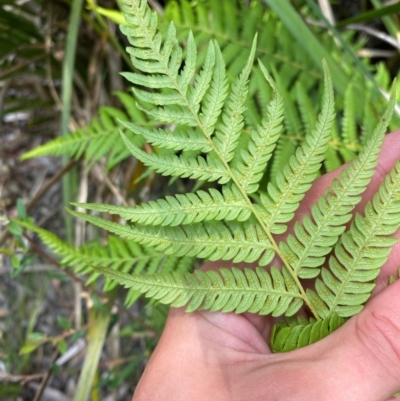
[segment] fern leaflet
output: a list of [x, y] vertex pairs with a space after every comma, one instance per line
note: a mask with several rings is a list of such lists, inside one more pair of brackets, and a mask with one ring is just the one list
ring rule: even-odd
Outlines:
[[301, 224], [297, 223], [294, 228], [295, 234], [290, 234], [285, 242], [280, 243], [280, 249], [295, 271], [302, 278], [313, 278], [319, 275], [318, 267], [322, 265], [327, 254], [331, 251], [339, 236], [345, 230], [345, 225], [352, 217], [351, 212], [361, 199], [360, 195], [364, 192], [372, 177], [377, 163], [378, 157], [385, 134], [394, 109], [395, 101], [395, 86], [393, 86], [392, 95], [387, 110], [375, 130], [374, 134], [358, 157], [346, 169], [341, 172], [339, 180], [334, 180], [332, 184], [311, 208], [311, 216], [305, 216]]
[[94, 269], [128, 288], [134, 288], [147, 296], [176, 307], [187, 305], [186, 311], [190, 312], [199, 309], [205, 309], [213, 311], [232, 312], [241, 313], [245, 311], [262, 314], [271, 314], [276, 317], [285, 314], [290, 316], [297, 312], [303, 302], [297, 287], [289, 274], [284, 268], [282, 272], [273, 267], [270, 274], [260, 267], [255, 270], [245, 268], [243, 272], [236, 268], [229, 269], [221, 268], [219, 272], [211, 271], [204, 272], [197, 270], [193, 275], [176, 273], [153, 275], [130, 275], [103, 267], [95, 267]]
[[232, 260], [236, 263], [241, 262], [253, 262], [259, 259], [260, 266], [267, 265], [272, 259], [274, 254], [272, 246], [267, 237], [259, 226], [254, 227], [250, 222], [243, 225], [236, 223], [207, 223], [177, 227], [129, 226], [116, 223], [86, 214], [69, 210], [71, 214], [116, 234], [124, 238], [136, 241], [142, 245], [153, 246], [158, 250], [162, 250], [168, 254], [174, 254], [178, 256], [195, 256], [201, 258], [207, 258], [211, 260]]
[[314, 178], [321, 165], [322, 161], [330, 139], [330, 131], [332, 126], [334, 115], [334, 105], [332, 84], [326, 64], [324, 61], [325, 77], [325, 92], [322, 110], [315, 128], [310, 134], [306, 136], [305, 140], [290, 159], [288, 164], [284, 167], [283, 172], [279, 172], [276, 181], [276, 185], [268, 183], [268, 194], [261, 194], [261, 201], [264, 208], [258, 208], [262, 214], [266, 225], [272, 233], [279, 234], [286, 231], [286, 225], [282, 224], [290, 221], [293, 217], [294, 213], [305, 193], [309, 189]]
[[201, 191], [184, 195], [179, 194], [174, 197], [171, 196], [134, 207], [118, 206], [99, 204], [79, 204], [80, 207], [90, 210], [120, 215], [125, 220], [142, 224], [149, 225], [176, 226], [182, 224], [198, 223], [207, 220], [224, 220], [228, 221], [233, 220], [244, 221], [249, 218], [251, 212], [242, 198], [241, 194], [235, 186], [229, 187], [223, 185], [221, 193], [215, 189], [211, 188], [209, 192]]
[[346, 317], [351, 316], [359, 312], [370, 295], [375, 285], [374, 281], [379, 273], [381, 267], [386, 261], [392, 247], [398, 240], [389, 236], [398, 229], [400, 222], [400, 161], [395, 166], [381, 185], [378, 192], [365, 208], [365, 217], [357, 214], [348, 232], [344, 233], [335, 247], [335, 255], [331, 256], [329, 260], [330, 271], [323, 267], [321, 279], [317, 279], [316, 284], [317, 293], [327, 306], [319, 310], [320, 316], [325, 317], [336, 313], [340, 316]]
[[309, 320], [302, 317], [289, 319], [286, 319], [286, 322], [278, 322], [274, 327], [271, 336], [271, 348], [273, 352], [286, 352], [294, 350], [314, 343], [325, 337], [334, 331], [346, 322], [346, 319], [335, 314], [334, 314], [322, 320], [317, 321], [313, 318]]

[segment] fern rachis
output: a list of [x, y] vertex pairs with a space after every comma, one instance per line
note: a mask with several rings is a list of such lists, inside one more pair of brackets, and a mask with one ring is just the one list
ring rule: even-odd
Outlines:
[[[140, 127], [128, 122], [121, 122], [125, 127], [161, 148], [200, 151], [199, 156], [147, 154], [123, 135], [126, 145], [133, 155], [153, 169], [165, 175], [197, 178], [219, 183], [223, 188], [172, 197], [142, 205], [133, 210], [109, 205], [79, 205], [90, 210], [119, 214], [131, 223], [124, 225], [95, 216], [74, 212], [73, 214], [123, 237], [174, 255], [230, 260], [234, 263], [259, 261], [256, 270], [222, 269], [218, 272], [172, 273], [133, 276], [107, 267], [94, 268], [117, 282], [140, 291], [162, 302], [178, 306], [188, 305], [188, 310], [204, 309], [292, 316], [304, 305], [308, 306], [317, 321], [289, 321], [287, 326], [277, 326], [272, 339], [276, 350], [284, 350], [308, 344], [320, 338], [343, 323], [342, 317], [357, 312], [371, 293], [377, 272], [365, 274], [359, 263], [372, 245], [384, 253], [393, 241], [387, 238], [391, 231], [383, 230], [381, 237], [372, 236], [368, 239], [358, 233], [357, 224], [371, 223], [375, 218], [367, 207], [364, 223], [357, 217], [349, 232], [342, 234], [354, 208], [373, 173], [380, 145], [394, 106], [394, 90], [388, 109], [374, 135], [359, 158], [332, 185], [313, 207], [311, 215], [296, 225], [294, 232], [278, 244], [277, 235], [284, 233], [300, 202], [316, 177], [331, 139], [331, 130], [335, 118], [332, 85], [328, 70], [324, 62], [324, 95], [321, 112], [314, 127], [277, 175], [275, 182], [259, 189], [260, 181], [280, 134], [283, 111], [282, 96], [260, 60], [259, 69], [272, 88], [273, 96], [259, 125], [252, 130], [244, 149], [237, 144], [246, 127], [244, 115], [256, 48], [255, 37], [247, 62], [231, 85], [227, 84], [225, 63], [218, 42], [210, 41], [200, 71], [196, 69], [198, 53], [192, 33], [187, 36], [186, 54], [178, 43], [174, 25], [170, 25], [164, 39], [157, 27], [157, 15], [148, 8], [145, 0], [122, 0], [123, 11], [129, 25], [123, 28], [131, 44], [132, 63], [138, 72], [123, 74], [133, 84], [138, 107], [160, 124], [173, 124], [174, 129]], [[316, 292], [304, 288], [302, 278], [319, 277]], [[324, 266], [325, 258], [333, 247], [335, 254], [330, 260], [335, 279]], [[279, 270], [274, 266], [264, 269], [275, 257], [281, 260], [283, 267]], [[363, 250], [355, 259], [343, 249], [352, 249], [356, 246]], [[357, 285], [363, 288], [360, 296], [349, 296]], [[347, 277], [341, 276], [339, 262], [347, 267]], [[387, 181], [379, 192], [384, 196], [391, 184]], [[350, 306], [345, 314], [338, 306], [343, 304]], [[398, 171], [391, 174], [392, 183], [397, 179]], [[392, 213], [400, 213], [395, 202]]]

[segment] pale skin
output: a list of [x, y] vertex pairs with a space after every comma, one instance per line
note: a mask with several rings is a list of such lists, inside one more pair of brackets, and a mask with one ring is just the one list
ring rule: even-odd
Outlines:
[[[400, 265], [400, 242], [393, 249], [387, 262], [382, 268], [374, 295], [366, 305], [364, 310], [331, 335], [315, 344], [295, 351], [279, 354], [272, 354], [268, 345], [270, 333], [273, 322], [271, 318], [246, 313], [242, 315], [204, 312], [185, 313], [183, 309], [171, 309], [164, 332], [156, 349], [148, 364], [136, 390], [133, 401], [286, 401], [332, 400], [388, 401], [400, 388], [400, 280], [390, 286], [386, 285], [390, 275], [395, 275]], [[385, 137], [377, 171], [363, 197], [363, 205], [370, 199], [385, 176], [400, 157], [400, 130]], [[303, 201], [295, 217], [298, 221], [339, 172], [335, 171], [318, 179]], [[225, 262], [208, 264], [203, 268], [210, 269], [230, 265]], [[400, 229], [395, 235], [400, 238]]]

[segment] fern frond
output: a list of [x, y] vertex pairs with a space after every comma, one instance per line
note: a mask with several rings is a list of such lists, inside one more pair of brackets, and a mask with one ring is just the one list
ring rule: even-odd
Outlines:
[[325, 77], [324, 82], [325, 91], [322, 109], [316, 126], [312, 132], [306, 136], [305, 140], [290, 159], [289, 163], [284, 167], [283, 172], [279, 172], [276, 181], [276, 185], [269, 183], [267, 189], [269, 194], [261, 194], [261, 202], [263, 206], [258, 208], [263, 217], [265, 224], [273, 234], [279, 234], [286, 231], [286, 223], [292, 219], [301, 199], [303, 198], [306, 191], [311, 187], [311, 183], [316, 176], [321, 164], [330, 139], [330, 133], [334, 116], [334, 105], [332, 83], [326, 63], [324, 62]]
[[335, 255], [331, 256], [329, 260], [330, 270], [322, 268], [322, 279], [316, 279], [316, 291], [325, 304], [319, 311], [321, 317], [326, 317], [336, 313], [340, 316], [345, 317], [351, 316], [361, 311], [365, 302], [369, 297], [375, 285], [374, 281], [379, 274], [381, 266], [386, 262], [392, 246], [397, 242], [397, 238], [389, 237], [398, 229], [400, 222], [400, 161], [395, 166], [380, 187], [378, 192], [365, 208], [365, 217], [357, 214], [348, 232], [343, 233], [335, 247]]
[[153, 170], [164, 175], [176, 176], [186, 178], [198, 179], [208, 181], [218, 181], [218, 183], [223, 184], [227, 183], [231, 178], [222, 162], [218, 158], [211, 154], [206, 159], [200, 156], [196, 159], [187, 157], [171, 155], [163, 155], [149, 154], [140, 149], [127, 139], [125, 135], [121, 133], [123, 139], [130, 152], [145, 165], [149, 167]]
[[259, 261], [260, 266], [268, 264], [274, 256], [273, 248], [268, 238], [258, 225], [254, 227], [250, 222], [242, 224], [230, 222], [225, 225], [220, 222], [189, 225], [177, 227], [132, 226], [119, 224], [94, 216], [69, 210], [72, 215], [83, 219], [99, 227], [107, 230], [124, 238], [132, 240], [146, 246], [151, 246], [168, 254], [173, 254], [177, 256], [194, 256], [211, 260], [233, 260], [234, 263]]
[[245, 103], [248, 92], [248, 86], [249, 78], [254, 60], [256, 47], [256, 38], [255, 36], [247, 64], [232, 86], [230, 94], [228, 97], [226, 107], [222, 115], [222, 121], [215, 134], [213, 141], [215, 147], [218, 151], [222, 159], [228, 162], [232, 160], [239, 137], [244, 124], [244, 120], [243, 113], [245, 109]]
[[197, 270], [193, 275], [176, 273], [151, 275], [130, 275], [103, 267], [94, 267], [98, 272], [103, 274], [128, 288], [132, 288], [162, 303], [169, 304], [174, 307], [181, 307], [187, 305], [186, 311], [190, 312], [199, 309], [215, 311], [243, 313], [247, 311], [252, 313], [269, 314], [276, 316], [285, 315], [290, 316], [297, 312], [302, 304], [302, 299], [294, 282], [285, 269], [281, 272], [273, 267], [270, 274], [260, 267], [255, 270], [246, 268], [242, 271], [234, 267], [231, 269], [221, 268], [219, 272], [213, 271], [204, 272]]
[[100, 212], [106, 212], [112, 214], [116, 214], [128, 221], [148, 225], [176, 226], [182, 224], [187, 224], [196, 223], [207, 220], [231, 220], [246, 221], [250, 216], [251, 212], [238, 189], [234, 186], [231, 188], [223, 185], [222, 193], [210, 187], [209, 192], [201, 191], [184, 195], [179, 194], [174, 197], [171, 196], [134, 207], [118, 206], [99, 204], [73, 204], [73, 205], [90, 210]]
[[299, 277], [304, 278], [315, 278], [319, 273], [318, 267], [322, 265], [326, 255], [330, 253], [339, 236], [345, 229], [345, 225], [352, 217], [351, 212], [361, 199], [361, 195], [365, 190], [373, 175], [376, 167], [380, 150], [388, 125], [393, 113], [395, 102], [395, 86], [394, 84], [391, 98], [387, 108], [373, 135], [357, 159], [350, 163], [349, 167], [341, 172], [339, 180], [334, 180], [332, 184], [311, 208], [311, 216], [305, 216], [302, 223], [297, 223], [294, 228], [295, 234], [290, 234], [285, 242], [280, 243], [280, 248], [283, 254]]
[[281, 123], [283, 119], [283, 99], [278, 92], [275, 84], [260, 61], [260, 67], [266, 80], [269, 82], [274, 92], [274, 98], [269, 104], [267, 110], [267, 114], [262, 121], [262, 125], [253, 130], [248, 145], [248, 150], [242, 150], [241, 154], [242, 160], [238, 161], [234, 167], [233, 171], [245, 192], [249, 194], [254, 192], [258, 189], [260, 180], [266, 168], [267, 162], [271, 157], [280, 133], [282, 127]]
[[272, 352], [286, 352], [310, 345], [322, 339], [334, 331], [346, 322], [346, 319], [335, 314], [334, 314], [324, 319], [316, 321], [314, 318], [308, 320], [302, 317], [294, 318], [291, 320], [287, 319], [287, 322], [278, 322], [273, 328], [271, 335], [271, 340], [270, 344]]

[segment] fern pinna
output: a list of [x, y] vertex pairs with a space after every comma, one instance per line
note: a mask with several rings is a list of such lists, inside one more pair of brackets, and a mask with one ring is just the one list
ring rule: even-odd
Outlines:
[[[261, 61], [255, 62], [256, 36], [245, 65], [232, 84], [228, 84], [224, 59], [217, 41], [209, 41], [206, 55], [199, 70], [196, 42], [192, 33], [188, 33], [185, 50], [180, 46], [173, 22], [164, 37], [157, 28], [157, 15], [148, 6], [146, 0], [121, 0], [121, 6], [128, 25], [120, 27], [132, 46], [127, 48], [136, 72], [123, 74], [132, 84], [138, 107], [158, 124], [157, 128], [144, 127], [133, 122], [120, 121], [123, 126], [157, 148], [172, 149], [177, 153], [147, 152], [120, 132], [129, 151], [151, 169], [168, 176], [196, 179], [220, 184], [209, 190], [172, 196], [132, 208], [98, 204], [78, 204], [89, 210], [119, 215], [128, 222], [122, 225], [97, 216], [71, 211], [74, 215], [124, 238], [155, 249], [169, 255], [231, 261], [232, 269], [222, 268], [218, 271], [164, 272], [153, 274], [129, 274], [111, 267], [98, 266], [93, 268], [112, 279], [147, 296], [176, 307], [186, 305], [188, 312], [200, 309], [240, 313], [247, 312], [285, 316], [289, 320], [276, 324], [272, 336], [272, 350], [279, 351], [294, 349], [314, 342], [338, 327], [350, 316], [360, 311], [373, 290], [380, 266], [384, 263], [395, 240], [390, 236], [400, 224], [400, 164], [396, 165], [362, 215], [357, 214], [347, 230], [346, 226], [352, 218], [352, 212], [373, 175], [381, 145], [393, 112], [395, 101], [394, 88], [386, 112], [360, 154], [340, 175], [310, 209], [311, 213], [296, 224], [285, 240], [281, 240], [301, 201], [319, 172], [327, 151], [335, 118], [332, 84], [327, 66], [324, 62], [324, 93], [321, 111], [309, 133], [271, 182], [260, 186], [260, 181], [279, 139], [283, 122], [283, 97]], [[272, 89], [273, 95], [260, 122], [248, 134], [244, 120], [245, 105], [253, 69], [262, 74]], [[310, 320], [292, 318], [303, 306], [308, 307], [314, 317]], [[306, 289], [302, 279], [316, 279], [314, 290]], [[233, 265], [242, 262], [257, 264], [256, 268], [238, 268]]]

